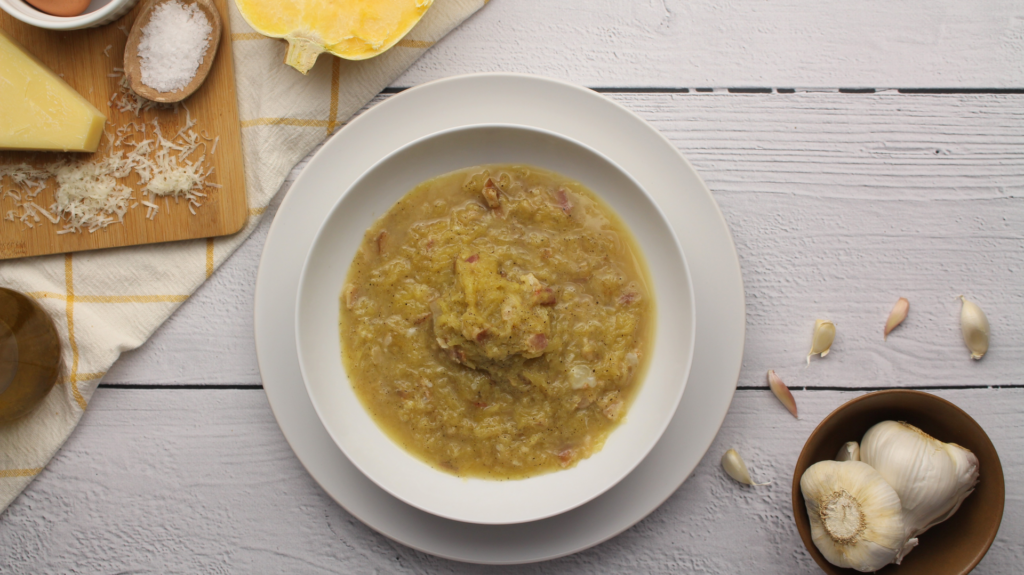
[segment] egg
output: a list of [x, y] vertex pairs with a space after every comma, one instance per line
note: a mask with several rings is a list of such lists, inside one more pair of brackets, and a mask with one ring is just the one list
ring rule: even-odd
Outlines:
[[83, 13], [89, 6], [91, 0], [26, 0], [30, 5], [43, 12], [51, 15], [65, 17], [77, 16]]

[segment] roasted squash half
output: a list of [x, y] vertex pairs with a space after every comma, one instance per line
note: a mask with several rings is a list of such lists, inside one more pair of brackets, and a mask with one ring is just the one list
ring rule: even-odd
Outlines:
[[327, 52], [346, 59], [361, 60], [375, 56], [392, 47], [417, 23], [434, 0], [234, 0], [241, 14], [256, 31], [267, 36], [286, 39], [289, 44], [285, 62], [304, 74], [314, 65], [319, 54]]

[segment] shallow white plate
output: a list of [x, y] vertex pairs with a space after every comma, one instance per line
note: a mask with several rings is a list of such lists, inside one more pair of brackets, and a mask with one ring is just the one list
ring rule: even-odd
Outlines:
[[[731, 236], [712, 196], [695, 171], [668, 140], [633, 113], [590, 90], [551, 79], [514, 74], [481, 74], [444, 79], [411, 89], [378, 104], [338, 132], [312, 160], [283, 201], [269, 231], [258, 273], [255, 300], [255, 340], [264, 388], [281, 429], [301, 462], [331, 497], [368, 526], [405, 545], [446, 558], [488, 564], [522, 563], [559, 557], [591, 547], [624, 531], [653, 511], [679, 487], [702, 458], [721, 425], [733, 395], [742, 359], [745, 319], [742, 278]], [[303, 385], [295, 347], [294, 306], [302, 264], [316, 232], [340, 193], [369, 167], [394, 150], [418, 138], [451, 127], [480, 123], [515, 123], [553, 130], [597, 149], [626, 170], [653, 196], [668, 218], [687, 257], [693, 283], [696, 315], [696, 336], [693, 362], [684, 395], [671, 424], [650, 454], [629, 476], [603, 495], [567, 513], [537, 522], [500, 526], [484, 526], [446, 520], [407, 505], [379, 488], [348, 461], [319, 421]], [[336, 185], [329, 188], [310, 187], [306, 183], [329, 173]]]
[[[610, 160], [587, 146], [551, 132], [522, 126], [489, 124], [455, 128], [421, 138], [379, 161], [342, 194], [315, 238], [300, 276], [296, 310], [296, 332], [299, 360], [309, 396], [322, 423], [349, 460], [380, 487], [413, 507], [453, 520], [492, 525], [520, 523], [547, 518], [580, 506], [608, 490], [637, 466], [654, 446], [672, 418], [684, 389], [693, 349], [694, 323], [692, 291], [683, 253], [668, 222], [642, 187]], [[458, 477], [433, 468], [400, 447], [377, 426], [356, 395], [343, 366], [338, 326], [340, 293], [366, 229], [417, 184], [457, 169], [492, 163], [520, 163], [551, 170], [583, 184], [609, 204], [633, 232], [648, 263], [657, 316], [647, 374], [622, 423], [610, 434], [602, 450], [570, 469], [514, 481], [497, 481]], [[305, 187], [333, 188], [333, 180], [307, 180]]]

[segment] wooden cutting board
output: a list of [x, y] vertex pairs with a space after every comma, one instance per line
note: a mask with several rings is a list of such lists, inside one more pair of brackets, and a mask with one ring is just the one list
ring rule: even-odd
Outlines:
[[[91, 233], [87, 232], [57, 234], [64, 227], [44, 219], [30, 228], [17, 220], [13, 222], [4, 219], [16, 202], [0, 191], [0, 259], [219, 236], [235, 233], [243, 227], [248, 216], [243, 173], [241, 139], [233, 70], [231, 36], [226, 0], [215, 0], [223, 21], [223, 33], [214, 64], [204, 84], [183, 103], [196, 123], [193, 130], [207, 141], [205, 165], [215, 168], [207, 181], [221, 186], [207, 188], [201, 206], [191, 213], [187, 202], [163, 198], [154, 200], [142, 194], [138, 176], [134, 173], [117, 181], [133, 188], [135, 200], [148, 200], [161, 207], [153, 219], [147, 219], [147, 208], [140, 204], [126, 213], [123, 224], [115, 223]], [[24, 162], [36, 166], [53, 162], [64, 155], [92, 161], [110, 154], [110, 135], [125, 124], [159, 121], [165, 136], [177, 133], [186, 123], [186, 108], [157, 108], [141, 111], [137, 117], [132, 111], [120, 111], [111, 102], [111, 96], [119, 91], [120, 73], [114, 68], [123, 68], [123, 54], [129, 30], [144, 2], [140, 2], [129, 14], [112, 24], [96, 28], [66, 32], [51, 31], [29, 26], [0, 11], [0, 27], [59, 75], [107, 116], [106, 133], [96, 154], [76, 154], [0, 151], [0, 166]], [[46, 189], [36, 197], [36, 204], [45, 208], [54, 202], [55, 181], [51, 179]], [[3, 178], [0, 188], [11, 188], [10, 178]], [[126, 146], [114, 146], [114, 150], [128, 150]]]

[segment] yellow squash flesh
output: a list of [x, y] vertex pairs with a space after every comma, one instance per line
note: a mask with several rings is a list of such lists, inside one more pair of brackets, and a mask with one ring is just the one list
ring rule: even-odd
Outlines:
[[296, 0], [292, 1], [270, 0], [235, 0], [241, 14], [256, 31], [269, 37], [282, 38], [290, 42], [285, 62], [304, 74], [314, 65], [320, 53], [327, 52], [349, 60], [362, 60], [378, 55], [393, 46], [417, 23], [434, 0]]

